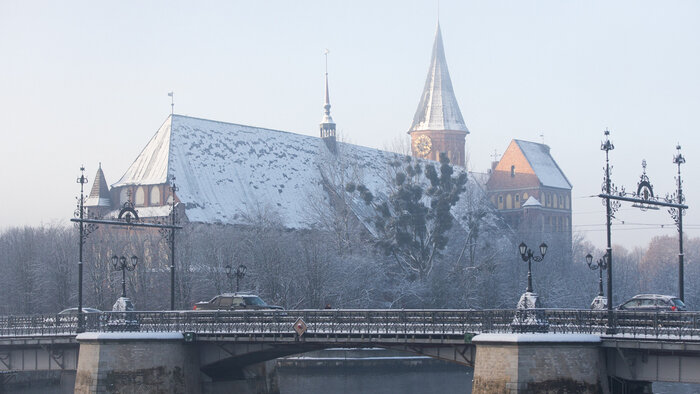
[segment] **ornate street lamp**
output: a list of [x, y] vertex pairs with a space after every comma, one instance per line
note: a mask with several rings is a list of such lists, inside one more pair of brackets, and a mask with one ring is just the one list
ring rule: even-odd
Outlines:
[[585, 256], [586, 262], [588, 266], [591, 270], [599, 270], [599, 291], [598, 296], [602, 298], [604, 294], [603, 291], [603, 284], [602, 271], [608, 269], [607, 253], [601, 258], [596, 261], [598, 262], [593, 262], [593, 257], [590, 253]]
[[234, 272], [232, 272], [232, 266], [228, 264], [225, 268], [226, 275], [229, 279], [229, 280], [233, 278], [235, 275], [236, 279], [236, 292], [240, 291], [239, 290], [239, 285], [241, 278], [242, 280], [245, 275], [247, 270], [247, 268], [244, 264], [239, 264]]
[[523, 241], [519, 246], [519, 250], [521, 257], [524, 261], [528, 263], [528, 283], [526, 292], [533, 292], [532, 286], [531, 263], [532, 260], [538, 262], [542, 261], [545, 255], [548, 247], [544, 242], [540, 244], [539, 248], [540, 250], [540, 256], [534, 256], [532, 249], [531, 251]]
[[111, 259], [112, 264], [115, 271], [122, 270], [122, 296], [120, 297], [126, 298], [126, 292], [125, 271], [134, 271], [138, 262], [138, 258], [136, 256], [132, 256], [128, 262], [126, 257], [113, 255]]

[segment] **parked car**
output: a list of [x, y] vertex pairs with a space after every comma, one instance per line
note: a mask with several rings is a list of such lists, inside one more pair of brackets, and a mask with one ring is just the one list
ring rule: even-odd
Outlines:
[[226, 293], [216, 296], [209, 301], [204, 301], [196, 303], [193, 309], [198, 311], [203, 310], [268, 310], [272, 309], [277, 310], [282, 310], [282, 307], [274, 305], [269, 305], [256, 295], [248, 293], [242, 293]]
[[[47, 317], [44, 321], [48, 325], [73, 324], [77, 323], [78, 307], [74, 307], [72, 308], [68, 308], [61, 311], [55, 315]], [[101, 313], [101, 311], [95, 308], [83, 307], [82, 310], [85, 318], [88, 315]]]
[[648, 311], [652, 312], [659, 311], [685, 311], [687, 308], [685, 304], [677, 297], [668, 295], [650, 294], [640, 294], [633, 297], [619, 306], [618, 310], [641, 311]]
[[[65, 315], [72, 316], [77, 316], [78, 312], [78, 307], [75, 307], [71, 308], [65, 309], [58, 313], [58, 315], [65, 316]], [[95, 308], [85, 307], [83, 307], [82, 310], [84, 314], [95, 313], [100, 313], [101, 311]]]

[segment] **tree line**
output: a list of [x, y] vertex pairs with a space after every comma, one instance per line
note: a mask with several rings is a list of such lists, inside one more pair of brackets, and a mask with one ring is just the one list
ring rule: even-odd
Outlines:
[[[346, 169], [327, 172], [323, 194], [308, 197], [309, 227], [304, 229], [288, 229], [278, 211], [263, 205], [248, 212], [242, 225], [188, 223], [176, 234], [176, 308], [189, 310], [194, 303], [235, 289], [235, 278], [227, 278], [224, 267], [245, 264], [248, 268], [240, 289], [256, 293], [268, 302], [291, 309], [332, 307], [337, 308], [513, 308], [526, 285], [527, 264], [521, 260], [516, 246], [526, 234], [514, 234], [497, 219], [484, 195], [462, 174], [456, 174], [445, 158], [437, 167], [421, 165], [411, 159], [396, 162], [387, 176], [390, 194], [381, 200]], [[0, 232], [0, 287], [4, 296], [0, 308], [2, 314], [54, 313], [77, 304], [78, 231], [73, 225], [31, 227], [12, 227]], [[103, 225], [87, 237], [84, 249], [83, 305], [109, 311], [121, 291], [121, 273], [113, 270], [110, 263], [112, 255], [140, 258], [135, 271], [127, 273], [127, 293], [139, 310], [166, 310], [170, 304], [170, 268], [168, 242], [157, 231], [141, 229], [114, 230]], [[598, 275], [585, 265], [585, 254], [603, 255], [581, 236], [575, 236], [569, 253], [548, 253], [543, 262], [533, 264], [534, 290], [539, 293], [545, 307], [586, 308], [598, 291]], [[677, 294], [677, 238], [656, 237], [647, 248], [628, 249], [613, 246], [615, 305], [640, 292]], [[685, 298], [691, 309], [700, 302], [700, 290], [695, 286], [700, 275], [696, 262], [700, 256], [700, 239], [687, 239], [686, 244]], [[355, 210], [371, 205], [371, 212], [364, 223]], [[453, 209], [458, 200], [463, 210]]]

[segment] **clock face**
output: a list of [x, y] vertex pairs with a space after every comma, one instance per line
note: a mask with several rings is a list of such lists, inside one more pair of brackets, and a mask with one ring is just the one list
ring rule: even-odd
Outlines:
[[432, 146], [432, 142], [429, 136], [425, 135], [420, 135], [415, 139], [413, 143], [414, 149], [419, 155], [425, 157], [430, 153]]

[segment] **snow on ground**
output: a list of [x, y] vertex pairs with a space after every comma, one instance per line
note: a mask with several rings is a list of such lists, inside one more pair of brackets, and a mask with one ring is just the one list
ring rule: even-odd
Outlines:
[[85, 332], [77, 335], [75, 339], [80, 340], [127, 340], [131, 339], [136, 340], [183, 340], [183, 334], [178, 332], [111, 332], [107, 333], [93, 332]]
[[541, 333], [514, 333], [512, 334], [480, 334], [471, 339], [473, 343], [498, 342], [520, 343], [529, 342], [563, 342], [567, 343], [576, 342], [601, 342], [600, 336], [588, 334], [563, 334]]

